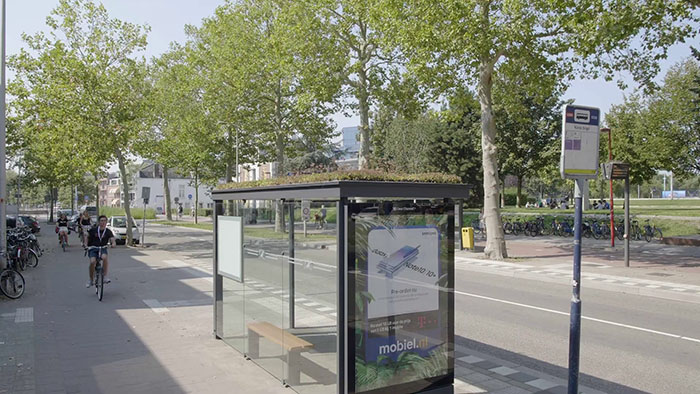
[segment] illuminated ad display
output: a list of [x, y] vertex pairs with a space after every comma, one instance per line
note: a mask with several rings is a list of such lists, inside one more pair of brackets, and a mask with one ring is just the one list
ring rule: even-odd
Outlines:
[[351, 392], [373, 393], [386, 392], [389, 387], [392, 394], [418, 392], [444, 382], [452, 373], [452, 314], [448, 311], [452, 302], [452, 282], [454, 253], [453, 244], [454, 238], [453, 211], [447, 206], [397, 206], [384, 203], [374, 207], [366, 204], [351, 204], [359, 211], [350, 216], [349, 249], [355, 264], [350, 268], [350, 280], [349, 307], [351, 328], [349, 346], [355, 362], [349, 369], [355, 373], [349, 376]]

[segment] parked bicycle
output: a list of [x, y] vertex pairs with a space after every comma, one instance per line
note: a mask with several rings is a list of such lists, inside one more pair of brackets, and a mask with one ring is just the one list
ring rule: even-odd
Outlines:
[[644, 228], [644, 237], [647, 242], [651, 242], [653, 240], [657, 240], [659, 241], [664, 238], [661, 229], [652, 224], [650, 224], [650, 220], [646, 218]]
[[11, 299], [18, 299], [24, 294], [25, 288], [25, 279], [18, 270], [17, 264], [15, 259], [9, 258], [8, 254], [7, 262], [7, 266], [0, 274], [0, 292], [7, 297]]

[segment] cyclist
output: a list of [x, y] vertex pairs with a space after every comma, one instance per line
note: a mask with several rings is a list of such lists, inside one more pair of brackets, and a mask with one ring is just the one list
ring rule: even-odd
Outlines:
[[94, 282], [95, 267], [98, 255], [102, 252], [102, 263], [104, 275], [104, 283], [109, 283], [112, 281], [107, 277], [108, 271], [108, 255], [106, 247], [109, 243], [110, 247], [115, 247], [115, 237], [111, 230], [106, 227], [107, 223], [107, 216], [101, 215], [98, 219], [98, 225], [91, 228], [88, 232], [88, 246], [101, 247], [105, 247], [102, 251], [98, 248], [92, 249], [89, 250], [88, 255], [90, 259], [89, 274], [90, 280], [87, 282], [86, 287], [91, 287]]
[[65, 214], [61, 213], [59, 218], [57, 220], [57, 225], [56, 225], [58, 236], [60, 246], [64, 240], [67, 246], [68, 244], [68, 220]]
[[92, 224], [91, 219], [89, 214], [86, 209], [81, 215], [78, 220], [78, 225], [80, 233], [81, 242], [84, 247], [87, 247], [87, 236]]

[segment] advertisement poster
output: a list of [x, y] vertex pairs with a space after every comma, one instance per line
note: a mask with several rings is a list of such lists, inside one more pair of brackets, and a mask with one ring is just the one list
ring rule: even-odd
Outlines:
[[447, 295], [444, 284], [448, 242], [446, 236], [448, 215], [394, 215], [390, 220], [384, 219], [377, 225], [364, 227], [356, 239], [362, 252], [358, 258], [358, 273], [355, 291], [359, 298], [356, 305], [355, 356], [355, 392], [380, 392], [381, 389], [423, 380], [427, 387], [430, 379], [448, 374], [447, 337]]

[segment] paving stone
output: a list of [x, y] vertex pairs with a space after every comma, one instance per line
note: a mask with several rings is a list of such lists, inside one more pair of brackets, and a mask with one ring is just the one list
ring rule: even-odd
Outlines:
[[499, 367], [500, 365], [491, 361], [485, 360], [483, 361], [477, 362], [472, 364], [473, 366], [488, 370], [495, 367]]

